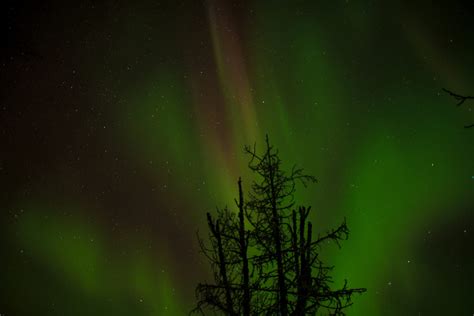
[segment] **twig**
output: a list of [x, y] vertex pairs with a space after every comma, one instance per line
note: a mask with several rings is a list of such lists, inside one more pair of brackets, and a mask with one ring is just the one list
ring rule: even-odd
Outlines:
[[474, 99], [474, 96], [465, 96], [457, 94], [451, 91], [444, 88], [441, 89], [453, 97], [460, 102], [457, 103], [457, 107], [458, 106], [462, 105], [465, 101], [470, 99]]
[[[460, 95], [444, 88], [441, 89], [444, 91], [454, 98], [459, 101], [456, 105], [459, 107], [460, 106], [467, 100], [474, 100], [474, 96], [466, 96]], [[470, 128], [474, 127], [474, 124], [469, 124], [471, 125], [465, 125], [464, 128]]]

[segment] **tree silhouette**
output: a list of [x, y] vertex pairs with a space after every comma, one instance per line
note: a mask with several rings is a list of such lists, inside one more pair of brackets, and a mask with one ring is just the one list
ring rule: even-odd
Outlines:
[[336, 228], [313, 239], [312, 223], [308, 219], [311, 207], [299, 206], [295, 208], [294, 193], [298, 182], [304, 185], [317, 181], [314, 177], [303, 173], [304, 170], [293, 167], [289, 175], [282, 170], [278, 152], [270, 144], [267, 135], [266, 140], [266, 149], [262, 155], [257, 154], [256, 148], [245, 147], [245, 152], [250, 155], [249, 167], [257, 176], [248, 195], [248, 200], [244, 200], [241, 178], [238, 182], [239, 197], [235, 201], [238, 212], [231, 211], [227, 208], [217, 209], [215, 217], [207, 213], [209, 234], [207, 243], [198, 235], [201, 250], [210, 262], [215, 284], [199, 283], [196, 289], [197, 306], [190, 312], [205, 314], [206, 310], [227, 315], [295, 315], [314, 315], [321, 313], [332, 315], [345, 315], [344, 309], [352, 304], [352, 294], [366, 292], [363, 288], [349, 289], [346, 281], [342, 288], [335, 290], [331, 289], [332, 278], [329, 274], [333, 268], [324, 264], [319, 256], [320, 247], [334, 241], [340, 248], [340, 241], [347, 239], [349, 232], [345, 220]]
[[[451, 96], [455, 98], [458, 102], [456, 105], [459, 107], [460, 106], [466, 101], [469, 100], [474, 100], [474, 96], [468, 96], [460, 95], [444, 88], [442, 89]], [[467, 128], [471, 128], [474, 127], [474, 124], [469, 124], [471, 125], [466, 125], [463, 127]]]

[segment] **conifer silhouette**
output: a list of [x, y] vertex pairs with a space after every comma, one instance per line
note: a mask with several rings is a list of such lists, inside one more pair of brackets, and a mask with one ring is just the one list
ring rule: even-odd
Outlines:
[[325, 265], [319, 256], [319, 252], [322, 246], [334, 241], [340, 248], [340, 241], [347, 239], [349, 232], [345, 220], [335, 229], [313, 238], [312, 224], [308, 218], [312, 207], [295, 206], [294, 193], [298, 182], [304, 186], [317, 181], [314, 177], [303, 173], [304, 170], [293, 167], [289, 175], [282, 170], [278, 151], [271, 146], [267, 135], [265, 151], [260, 156], [255, 148], [245, 147], [245, 152], [250, 155], [249, 168], [259, 177], [253, 183], [247, 199], [244, 199], [241, 179], [238, 180], [239, 198], [235, 201], [237, 212], [225, 208], [217, 209], [215, 217], [207, 212], [209, 234], [207, 243], [198, 235], [201, 250], [210, 262], [214, 277], [214, 284], [201, 283], [196, 286], [197, 306], [190, 312], [205, 314], [206, 310], [225, 315], [274, 315], [287, 316], [327, 314], [332, 315], [345, 315], [344, 309], [352, 304], [351, 297], [356, 293], [362, 293], [367, 290], [363, 288], [351, 289], [347, 287], [347, 280], [341, 289], [331, 290], [332, 279], [330, 273], [333, 267]]

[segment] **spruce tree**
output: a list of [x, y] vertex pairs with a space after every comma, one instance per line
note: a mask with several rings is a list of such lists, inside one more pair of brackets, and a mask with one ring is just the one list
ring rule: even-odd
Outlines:
[[296, 206], [294, 195], [298, 182], [306, 187], [310, 183], [317, 182], [315, 177], [304, 174], [303, 170], [293, 167], [288, 174], [283, 170], [279, 154], [271, 145], [267, 135], [265, 151], [259, 155], [255, 148], [245, 147], [245, 151], [250, 157], [249, 168], [257, 175], [245, 200], [241, 180], [238, 180], [238, 199], [235, 200], [236, 210], [232, 211], [227, 208], [217, 209], [215, 216], [207, 213], [209, 232], [208, 243], [198, 236], [202, 252], [210, 262], [214, 278], [214, 284], [200, 283], [196, 289], [197, 304], [191, 313], [211, 311], [226, 315], [275, 315], [286, 316], [327, 314], [332, 315], [345, 315], [344, 309], [352, 304], [351, 297], [356, 293], [362, 293], [366, 290], [362, 288], [347, 288], [347, 280], [340, 290], [331, 289], [332, 278], [330, 274], [333, 267], [325, 265], [319, 256], [321, 247], [331, 241], [340, 246], [340, 241], [347, 239], [349, 232], [345, 220], [336, 228], [314, 238], [312, 224], [309, 218], [311, 207]]

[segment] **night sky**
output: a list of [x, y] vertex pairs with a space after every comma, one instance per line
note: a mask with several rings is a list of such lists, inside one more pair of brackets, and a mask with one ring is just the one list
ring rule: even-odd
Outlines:
[[196, 230], [206, 231], [205, 213], [221, 206], [234, 207], [238, 177], [242, 175], [244, 190], [248, 192], [252, 178], [242, 149], [249, 144], [262, 148], [267, 133], [287, 167], [296, 164], [319, 179], [315, 185], [297, 190], [297, 201], [314, 209], [311, 217], [317, 233], [338, 225], [345, 216], [352, 233], [341, 249], [329, 246], [322, 255], [334, 266], [335, 287], [340, 287], [346, 277], [351, 287], [367, 287], [367, 293], [356, 297], [347, 315], [473, 315], [474, 309], [474, 130], [463, 127], [474, 122], [474, 101], [456, 108], [456, 100], [442, 91], [444, 87], [461, 94], [474, 95], [474, 4], [455, 0], [436, 5], [431, 1], [265, 1], [261, 0], [119, 1], [1, 2], [0, 98], [0, 315], [184, 315], [195, 305], [194, 290], [197, 283], [210, 278], [210, 268], [198, 249]]

